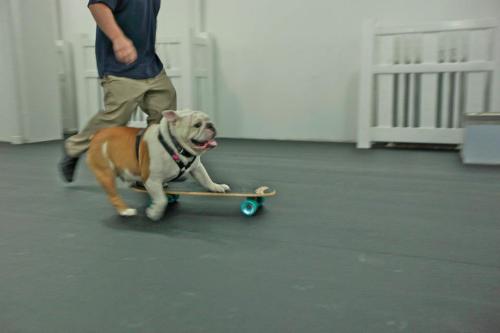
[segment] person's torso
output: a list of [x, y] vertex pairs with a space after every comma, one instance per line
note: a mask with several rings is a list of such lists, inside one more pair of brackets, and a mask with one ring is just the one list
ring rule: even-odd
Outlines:
[[117, 61], [114, 54], [112, 43], [99, 28], [97, 28], [96, 43], [96, 54], [99, 73], [100, 77], [111, 75], [136, 79], [144, 79], [151, 78], [159, 74], [163, 68], [163, 66], [155, 51], [156, 30], [157, 24], [157, 17], [160, 7], [161, 0], [118, 0], [114, 13], [115, 20], [128, 38], [132, 41], [137, 51], [138, 56], [137, 61], [129, 65], [123, 64]]

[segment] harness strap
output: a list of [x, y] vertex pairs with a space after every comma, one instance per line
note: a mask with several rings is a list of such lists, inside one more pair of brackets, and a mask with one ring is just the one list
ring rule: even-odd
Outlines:
[[171, 181], [176, 180], [183, 176], [184, 174], [191, 166], [196, 160], [196, 157], [191, 155], [191, 160], [186, 164], [183, 162], [177, 152], [170, 147], [165, 140], [161, 132], [162, 131], [159, 131], [158, 138], [161, 144], [166, 151], [167, 151], [179, 168], [179, 174], [173, 179], [169, 181]]
[[168, 124], [167, 127], [167, 132], [170, 138], [176, 149], [179, 153], [187, 158], [193, 158], [194, 156], [181, 145], [175, 137], [175, 136], [172, 135], [170, 129], [170, 124]]

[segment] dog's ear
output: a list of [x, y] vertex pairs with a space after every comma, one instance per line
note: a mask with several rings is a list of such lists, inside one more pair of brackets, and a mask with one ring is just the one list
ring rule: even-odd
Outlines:
[[167, 110], [169, 111], [164, 111], [162, 112], [163, 116], [167, 119], [168, 122], [174, 122], [178, 120], [179, 118], [179, 116], [177, 112], [172, 110]]

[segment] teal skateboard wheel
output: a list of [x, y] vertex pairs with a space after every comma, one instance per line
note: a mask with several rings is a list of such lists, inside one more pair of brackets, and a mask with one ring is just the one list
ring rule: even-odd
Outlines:
[[254, 216], [258, 210], [260, 206], [260, 205], [256, 200], [252, 199], [247, 199], [241, 203], [240, 208], [241, 212], [246, 216]]
[[173, 204], [177, 203], [178, 199], [179, 199], [179, 195], [169, 195], [171, 194], [167, 195], [168, 201], [169, 204]]

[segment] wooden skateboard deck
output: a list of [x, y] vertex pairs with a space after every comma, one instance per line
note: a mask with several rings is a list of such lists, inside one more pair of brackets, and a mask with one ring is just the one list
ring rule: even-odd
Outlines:
[[[209, 197], [223, 197], [242, 198], [246, 199], [240, 204], [240, 209], [243, 214], [247, 216], [252, 216], [256, 214], [259, 209], [263, 206], [264, 199], [270, 197], [277, 195], [277, 191], [267, 186], [260, 186], [256, 187], [248, 186], [239, 186], [231, 187], [231, 192], [219, 193], [209, 192], [196, 183], [189, 181], [179, 183], [171, 183], [165, 190], [169, 203], [172, 204], [178, 201], [180, 196], [189, 196], [200, 197], [204, 196]], [[133, 190], [139, 192], [147, 192], [143, 187], [132, 187]]]

